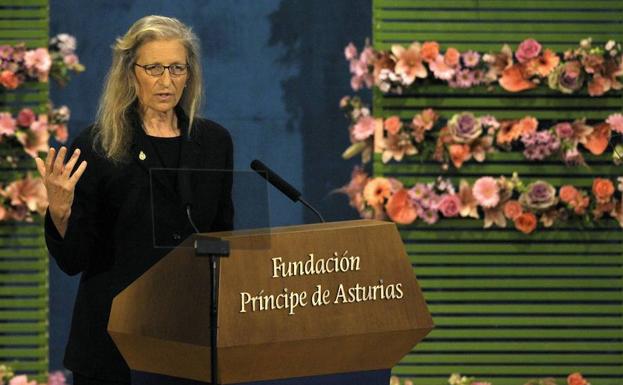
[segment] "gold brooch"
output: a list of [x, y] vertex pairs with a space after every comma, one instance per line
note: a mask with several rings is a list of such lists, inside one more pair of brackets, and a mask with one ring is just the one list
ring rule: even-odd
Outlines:
[[141, 161], [145, 160], [146, 158], [146, 154], [142, 151], [140, 151], [139, 156], [138, 156]]

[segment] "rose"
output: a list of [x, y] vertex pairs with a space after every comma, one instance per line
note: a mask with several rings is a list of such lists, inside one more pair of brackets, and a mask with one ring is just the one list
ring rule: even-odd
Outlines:
[[529, 234], [535, 230], [537, 221], [536, 217], [533, 213], [529, 212], [524, 212], [517, 217], [514, 222], [516, 229], [524, 233], [525, 234]]
[[593, 183], [592, 187], [592, 191], [596, 198], [599, 203], [607, 203], [611, 198], [614, 192], [614, 186], [612, 182], [608, 179], [596, 178]]
[[537, 181], [528, 185], [528, 186], [526, 191], [520, 195], [519, 202], [525, 207], [535, 210], [543, 211], [551, 207], [557, 203], [558, 199], [556, 196], [556, 191], [554, 187], [545, 181]]
[[482, 134], [482, 125], [479, 118], [478, 120], [472, 113], [464, 112], [463, 113], [454, 115], [448, 123], [448, 127], [453, 140], [458, 143], [471, 143]]
[[422, 59], [429, 63], [435, 60], [439, 54], [439, 44], [436, 42], [425, 42], [422, 47], [421, 53]]
[[402, 123], [399, 117], [394, 115], [388, 118], [384, 121], [384, 127], [388, 132], [388, 133], [393, 135], [397, 134], [402, 127]]
[[454, 217], [458, 215], [460, 211], [461, 207], [461, 202], [459, 198], [456, 194], [447, 194], [442, 196], [441, 200], [440, 200], [438, 209], [439, 209], [444, 217]]
[[8, 70], [5, 70], [0, 73], [0, 84], [6, 88], [9, 89], [13, 89], [17, 88], [19, 84], [19, 80], [16, 75], [12, 71]]
[[568, 203], [568, 204], [572, 202], [577, 198], [579, 193], [577, 189], [574, 187], [570, 185], [565, 185], [560, 188], [559, 194], [560, 198], [564, 203]]
[[514, 220], [522, 214], [523, 214], [523, 209], [521, 205], [518, 201], [514, 200], [510, 200], [505, 203], [504, 208], [504, 215], [508, 218], [512, 220]]
[[571, 124], [567, 122], [563, 122], [556, 125], [555, 124], [555, 129], [556, 133], [560, 139], [568, 139], [572, 137], [574, 133], [574, 132], [573, 128]]
[[446, 52], [444, 56], [444, 61], [448, 66], [453, 67], [457, 66], [459, 64], [460, 56], [460, 52], [456, 49], [451, 47], [446, 50]]
[[32, 109], [28, 108], [23, 108], [19, 113], [17, 119], [17, 124], [22, 127], [29, 128], [34, 121], [35, 121], [36, 117]]
[[589, 384], [583, 377], [580, 373], [576, 372], [577, 373], [573, 373], [568, 376], [567, 381], [568, 385], [589, 385]]
[[532, 39], [526, 39], [519, 45], [517, 51], [515, 55], [517, 59], [520, 63], [524, 63], [536, 57], [540, 54], [541, 50], [541, 46], [536, 40]]

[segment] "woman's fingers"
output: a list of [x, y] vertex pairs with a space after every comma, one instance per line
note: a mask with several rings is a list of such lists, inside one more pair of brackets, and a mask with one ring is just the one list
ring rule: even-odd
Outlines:
[[37, 157], [35, 159], [36, 166], [42, 178], [45, 178], [46, 174], [46, 167], [44, 162], [41, 158]]
[[47, 172], [51, 172], [52, 171], [52, 167], [55, 157], [56, 151], [55, 149], [51, 147], [48, 152], [45, 162], [45, 168]]
[[63, 174], [69, 176], [74, 168], [74, 166], [79, 158], [80, 153], [80, 149], [75, 149], [71, 157], [67, 162], [64, 167]]
[[54, 162], [53, 169], [53, 173], [57, 175], [61, 175], [63, 170], [65, 156], [67, 151], [67, 149], [64, 145], [59, 151]]
[[72, 187], [76, 185], [78, 181], [84, 172], [87, 166], [87, 162], [83, 160], [73, 174], [69, 179], [70, 182]]

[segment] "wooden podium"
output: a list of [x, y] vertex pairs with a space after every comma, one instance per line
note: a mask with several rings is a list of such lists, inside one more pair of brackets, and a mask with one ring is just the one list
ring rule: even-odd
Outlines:
[[[227, 384], [375, 370], [391, 368], [431, 331], [433, 324], [395, 224], [381, 221], [358, 220], [251, 231], [220, 232], [209, 235], [229, 240], [231, 248], [230, 257], [220, 260], [218, 307], [218, 383]], [[210, 382], [210, 290], [209, 259], [194, 256], [194, 235], [173, 250], [114, 299], [108, 326], [108, 331], [131, 369], [204, 382]]]

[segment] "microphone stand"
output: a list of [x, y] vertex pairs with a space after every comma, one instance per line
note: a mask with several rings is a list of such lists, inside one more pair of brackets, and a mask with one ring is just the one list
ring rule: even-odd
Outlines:
[[219, 258], [229, 257], [230, 251], [229, 241], [213, 237], [200, 237], [196, 238], [194, 243], [196, 256], [201, 257], [210, 257], [210, 275], [211, 279], [210, 304], [210, 331], [211, 373], [211, 385], [218, 385], [218, 351], [217, 347], [218, 307], [218, 262]]

